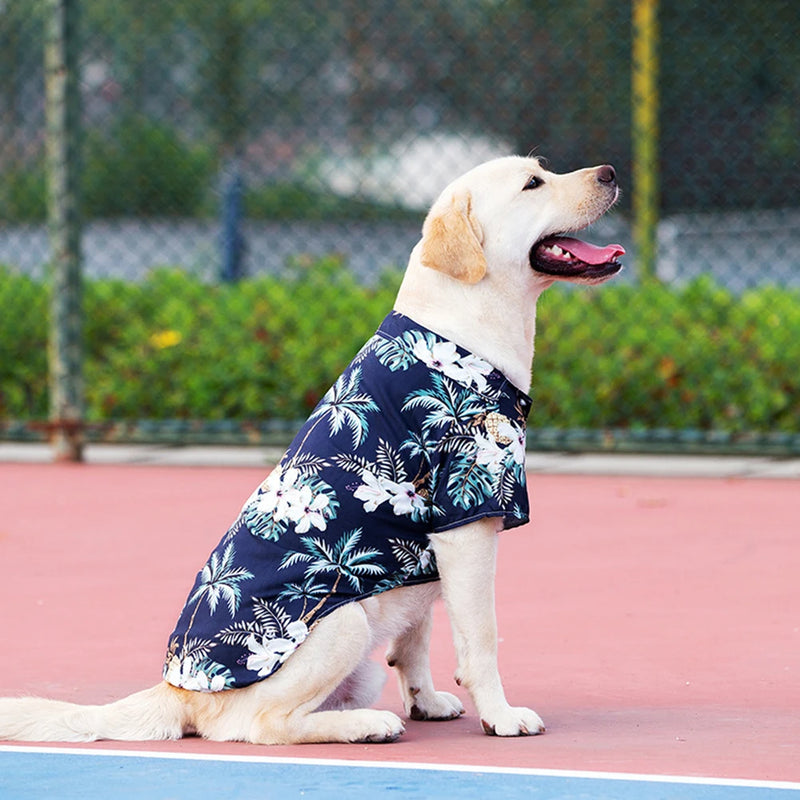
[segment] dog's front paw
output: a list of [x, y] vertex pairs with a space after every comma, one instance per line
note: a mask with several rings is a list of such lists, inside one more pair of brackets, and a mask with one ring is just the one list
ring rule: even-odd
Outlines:
[[438, 721], [454, 719], [464, 713], [464, 708], [460, 700], [454, 695], [447, 692], [437, 691], [422, 697], [420, 692], [415, 695], [410, 706], [407, 710], [410, 718], [414, 720], [433, 720]]
[[502, 736], [522, 736], [537, 735], [545, 732], [545, 727], [543, 722], [536, 712], [524, 707], [508, 707], [481, 718], [481, 723], [484, 731], [487, 735]]

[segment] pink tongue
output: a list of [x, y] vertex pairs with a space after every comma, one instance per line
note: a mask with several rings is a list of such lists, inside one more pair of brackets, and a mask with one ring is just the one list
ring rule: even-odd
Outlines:
[[575, 238], [565, 237], [555, 237], [547, 242], [556, 244], [579, 260], [591, 265], [599, 265], [614, 261], [618, 257], [625, 254], [625, 249], [617, 244], [611, 244], [604, 247], [599, 247]]

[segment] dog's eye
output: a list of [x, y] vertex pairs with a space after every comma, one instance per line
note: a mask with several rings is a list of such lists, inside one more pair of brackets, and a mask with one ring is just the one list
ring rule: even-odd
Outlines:
[[544, 180], [536, 176], [531, 176], [527, 183], [523, 188], [523, 190], [529, 190], [537, 188], [544, 184]]

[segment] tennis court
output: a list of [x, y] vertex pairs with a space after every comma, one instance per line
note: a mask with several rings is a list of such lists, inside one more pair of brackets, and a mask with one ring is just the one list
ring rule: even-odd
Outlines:
[[[508, 740], [484, 736], [470, 703], [463, 718], [445, 723], [408, 722], [406, 734], [393, 745], [312, 745], [271, 748], [188, 739], [177, 742], [38, 746], [9, 744], [0, 749], [0, 797], [95, 797], [159, 797], [248, 796], [365, 797], [387, 793], [418, 797], [460, 796], [638, 798], [773, 797], [800, 790], [800, 494], [797, 480], [736, 477], [667, 477], [538, 473], [529, 475], [533, 523], [502, 535], [497, 586], [501, 668], [510, 702], [535, 707], [549, 727], [546, 736]], [[101, 464], [0, 463], [3, 514], [0, 523], [2, 634], [0, 695], [39, 694], [79, 702], [105, 702], [157, 682], [167, 638], [194, 575], [266, 468]], [[437, 607], [432, 664], [439, 686], [454, 692], [452, 647], [443, 608]], [[381, 703], [400, 714], [399, 697], [390, 678]]]

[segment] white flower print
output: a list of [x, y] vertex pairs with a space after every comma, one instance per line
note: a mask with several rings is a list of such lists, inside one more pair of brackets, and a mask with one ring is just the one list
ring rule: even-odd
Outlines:
[[183, 660], [174, 655], [169, 660], [164, 670], [164, 679], [171, 684], [175, 686], [181, 686], [182, 674], [181, 665], [190, 662], [188, 657]]
[[488, 385], [485, 376], [493, 372], [493, 367], [487, 362], [471, 354], [459, 357], [457, 348], [454, 343], [447, 341], [438, 342], [429, 347], [425, 340], [421, 339], [415, 343], [413, 350], [414, 355], [427, 366], [442, 373], [453, 380], [468, 386], [475, 386], [479, 392], [485, 391]]
[[437, 342], [431, 346], [423, 339], [419, 339], [415, 344], [413, 350], [415, 356], [427, 366], [430, 368], [447, 373], [447, 370], [456, 366], [459, 359], [458, 352], [455, 344], [448, 341]]
[[[507, 421], [499, 424], [497, 430], [497, 438], [479, 433], [475, 433], [474, 438], [476, 449], [476, 463], [486, 467], [493, 473], [497, 473], [509, 460], [521, 465], [525, 463], [526, 449], [526, 439], [524, 430]], [[508, 445], [501, 445], [498, 440], [508, 442]]]
[[364, 502], [364, 511], [368, 513], [374, 512], [383, 502], [389, 502], [396, 516], [414, 514], [424, 510], [426, 506], [425, 498], [418, 494], [415, 485], [410, 482], [399, 483], [375, 474], [369, 470], [365, 469], [362, 474], [362, 485], [357, 488], [354, 494], [355, 498]]
[[324, 494], [320, 493], [315, 496], [309, 486], [304, 486], [293, 494], [287, 516], [296, 524], [295, 531], [299, 534], [308, 532], [312, 526], [323, 531], [327, 529], [327, 521], [322, 511], [329, 506], [329, 498]]
[[279, 465], [270, 474], [245, 505], [252, 505], [257, 512], [266, 515], [271, 514], [276, 521], [281, 522], [290, 518], [290, 509], [297, 500], [298, 491], [294, 486], [299, 477], [299, 471], [294, 468], [288, 468], [284, 474]]
[[170, 684], [190, 691], [217, 692], [224, 689], [226, 683], [225, 676], [221, 674], [209, 677], [205, 672], [195, 665], [191, 656], [187, 656], [182, 660], [174, 656], [170, 661], [164, 677]]
[[294, 621], [288, 625], [285, 631], [286, 637], [279, 637], [271, 639], [258, 639], [253, 633], [248, 637], [247, 646], [250, 652], [246, 664], [247, 669], [258, 673], [258, 677], [266, 677], [272, 673], [278, 665], [283, 663], [306, 637], [308, 633], [307, 625], [301, 621]]
[[458, 361], [464, 373], [464, 378], [468, 384], [474, 384], [478, 392], [484, 392], [488, 387], [488, 383], [485, 376], [489, 375], [493, 370], [492, 365], [480, 358], [471, 354], [467, 354]]
[[414, 514], [415, 512], [424, 510], [426, 504], [424, 498], [416, 492], [416, 488], [412, 482], [406, 482], [398, 484], [389, 482], [391, 484], [390, 491], [394, 493], [390, 499], [390, 503], [396, 516]]
[[526, 451], [526, 434], [523, 428], [516, 426], [509, 422], [503, 422], [498, 427], [498, 435], [510, 439], [511, 441], [508, 447], [513, 459], [516, 463], [521, 465], [525, 463]]
[[279, 465], [262, 484], [260, 490], [267, 489], [260, 494], [256, 492], [245, 506], [251, 506], [258, 514], [271, 515], [275, 522], [280, 523], [290, 521], [296, 524], [296, 533], [307, 533], [312, 526], [319, 530], [326, 530], [327, 520], [324, 511], [329, 508], [330, 500], [324, 493], [314, 493], [310, 486], [303, 483], [299, 470], [290, 466], [283, 474]]
[[419, 562], [419, 568], [423, 573], [433, 562], [433, 554], [432, 547], [429, 547], [422, 551], [420, 555]]
[[500, 467], [505, 457], [506, 453], [505, 448], [501, 447], [495, 439], [480, 433], [476, 433], [474, 437], [476, 448], [476, 462], [480, 465], [487, 466], [491, 472], [497, 471]]
[[382, 503], [390, 499], [391, 495], [387, 487], [387, 482], [381, 477], [376, 475], [370, 471], [365, 469], [361, 475], [362, 485], [357, 488], [354, 494], [355, 498], [364, 502], [364, 511], [368, 513], [374, 512]]

